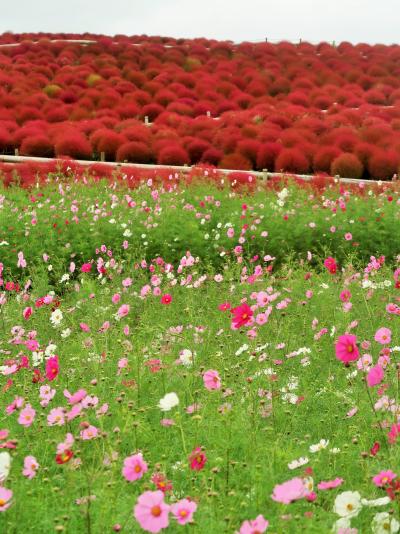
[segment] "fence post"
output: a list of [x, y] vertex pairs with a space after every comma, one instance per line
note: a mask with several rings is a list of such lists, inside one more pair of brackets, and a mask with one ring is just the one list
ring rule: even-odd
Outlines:
[[149, 123], [149, 117], [147, 116], [145, 116], [145, 124], [148, 125]]
[[100, 160], [101, 162], [105, 162], [105, 152], [101, 152], [100, 155]]
[[266, 169], [262, 169], [263, 177], [263, 181], [268, 181], [268, 170]]
[[17, 148], [16, 147], [14, 152], [16, 157], [17, 156], [18, 158], [19, 154], [19, 149]]

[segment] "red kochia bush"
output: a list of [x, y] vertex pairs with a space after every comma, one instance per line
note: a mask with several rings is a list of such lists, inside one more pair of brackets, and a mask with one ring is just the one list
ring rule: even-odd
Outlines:
[[157, 163], [164, 165], [182, 165], [190, 163], [190, 158], [188, 153], [184, 148], [177, 144], [171, 144], [163, 147], [160, 151], [157, 158]]
[[203, 155], [206, 150], [210, 148], [210, 144], [207, 142], [200, 139], [195, 139], [188, 144], [187, 149], [189, 153], [190, 157], [192, 163], [196, 163], [200, 162]]
[[222, 158], [218, 166], [223, 169], [242, 170], [252, 170], [252, 165], [251, 161], [241, 154], [239, 153], [233, 153], [227, 155]]
[[340, 149], [334, 146], [330, 146], [328, 147], [322, 147], [318, 149], [314, 155], [313, 160], [313, 167], [314, 171], [320, 171], [329, 173], [331, 168], [332, 161], [338, 157], [341, 153]]
[[343, 153], [334, 160], [331, 165], [331, 175], [338, 175], [342, 177], [353, 178], [357, 179], [361, 177], [363, 173], [363, 166], [359, 159], [354, 155], [350, 153]]
[[92, 155], [92, 149], [90, 144], [84, 135], [77, 131], [70, 130], [58, 135], [55, 145], [55, 152], [57, 156], [70, 156], [77, 159], [91, 159]]
[[277, 158], [275, 162], [275, 171], [279, 172], [284, 171], [296, 173], [301, 174], [306, 174], [309, 170], [309, 163], [305, 155], [299, 150], [295, 148], [284, 148], [280, 153]]
[[391, 151], [380, 150], [374, 151], [368, 162], [368, 170], [370, 174], [373, 179], [387, 180], [391, 180], [394, 174], [398, 174], [399, 164], [399, 158], [395, 152]]
[[261, 170], [264, 169], [271, 171], [275, 168], [275, 161], [282, 149], [282, 144], [275, 142], [267, 142], [260, 145], [257, 155], [256, 168]]
[[217, 166], [222, 158], [223, 158], [223, 152], [213, 147], [211, 147], [205, 151], [202, 156], [201, 161], [202, 163], [206, 163], [208, 164]]
[[146, 164], [152, 162], [153, 158], [152, 152], [148, 146], [144, 143], [136, 141], [133, 141], [122, 144], [118, 149], [116, 157], [117, 161], [127, 161], [133, 163], [141, 163]]
[[101, 130], [94, 131], [90, 138], [91, 143], [94, 150], [99, 153], [104, 152], [106, 159], [110, 160], [114, 160], [116, 153], [119, 148], [126, 140], [124, 136], [113, 131], [108, 129], [99, 129]]
[[38, 157], [54, 157], [54, 146], [46, 136], [38, 134], [38, 135], [25, 138], [22, 143], [20, 149], [21, 156], [22, 155]]

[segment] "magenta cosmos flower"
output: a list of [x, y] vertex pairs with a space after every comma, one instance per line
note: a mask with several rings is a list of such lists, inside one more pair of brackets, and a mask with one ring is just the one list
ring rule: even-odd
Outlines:
[[161, 298], [161, 303], [165, 305], [169, 305], [172, 301], [172, 296], [169, 294], [163, 294]]
[[253, 316], [253, 312], [251, 308], [245, 303], [237, 307], [230, 309], [233, 316], [231, 324], [232, 329], [238, 329], [248, 324], [251, 320]]
[[2, 512], [9, 508], [11, 504], [11, 501], [13, 493], [12, 490], [7, 489], [1, 486], [0, 487], [0, 512]]
[[383, 345], [386, 344], [390, 344], [391, 340], [391, 330], [387, 328], [383, 327], [379, 328], [375, 334], [374, 340]]
[[59, 372], [59, 363], [58, 356], [53, 356], [48, 359], [46, 363], [46, 376], [47, 380], [51, 381], [54, 380], [57, 376]]
[[359, 352], [358, 348], [356, 344], [357, 340], [355, 335], [346, 334], [339, 337], [335, 345], [336, 358], [344, 363], [348, 363], [351, 361], [356, 361], [359, 357]]
[[264, 533], [268, 527], [269, 523], [260, 513], [254, 520], [247, 520], [243, 522], [241, 526], [238, 534], [253, 534]]
[[341, 478], [336, 478], [336, 479], [328, 481], [321, 481], [317, 486], [319, 490], [326, 490], [333, 489], [338, 487], [343, 483], [343, 479]]
[[205, 386], [207, 390], [213, 390], [220, 389], [221, 385], [221, 380], [219, 376], [218, 371], [214, 370], [208, 370], [203, 374], [203, 378], [204, 386]]
[[170, 507], [171, 512], [177, 521], [180, 525], [184, 525], [193, 521], [193, 515], [197, 508], [197, 504], [193, 501], [188, 500], [190, 499], [183, 499], [178, 502], [174, 504]]
[[169, 518], [168, 516], [170, 507], [164, 501], [164, 495], [162, 491], [159, 490], [155, 491], [147, 491], [140, 495], [134, 509], [134, 516], [143, 530], [153, 533], [157, 533], [168, 526], [169, 522]]
[[390, 484], [397, 476], [397, 474], [396, 474], [390, 470], [386, 470], [388, 471], [382, 471], [377, 475], [372, 478], [372, 480], [377, 487], [382, 487]]
[[142, 478], [143, 474], [148, 471], [148, 464], [144, 461], [141, 453], [139, 453], [126, 458], [125, 457], [122, 473], [124, 477], [127, 481], [132, 482]]

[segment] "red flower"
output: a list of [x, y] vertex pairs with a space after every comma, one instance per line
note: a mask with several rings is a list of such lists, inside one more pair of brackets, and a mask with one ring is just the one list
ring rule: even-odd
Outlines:
[[193, 470], [199, 471], [203, 469], [206, 462], [207, 462], [207, 458], [205, 454], [200, 447], [196, 447], [189, 456], [190, 468]]
[[172, 301], [172, 296], [169, 294], [164, 294], [161, 299], [161, 303], [167, 305], [169, 305]]
[[56, 455], [56, 461], [58, 464], [62, 464], [66, 463], [72, 458], [73, 454], [74, 453], [70, 450], [66, 450], [65, 452]]
[[238, 329], [250, 322], [253, 316], [253, 312], [251, 308], [245, 303], [241, 305], [230, 310], [233, 315], [231, 326], [234, 329]]
[[376, 455], [380, 449], [380, 445], [379, 442], [375, 442], [370, 450], [371, 457], [372, 456], [376, 456]]
[[231, 308], [231, 304], [228, 302], [227, 302], [220, 304], [218, 307], [218, 309], [221, 311], [225, 311], [230, 309]]
[[328, 270], [331, 274], [335, 274], [337, 270], [337, 266], [336, 261], [333, 257], [329, 257], [325, 259], [324, 264], [324, 265]]

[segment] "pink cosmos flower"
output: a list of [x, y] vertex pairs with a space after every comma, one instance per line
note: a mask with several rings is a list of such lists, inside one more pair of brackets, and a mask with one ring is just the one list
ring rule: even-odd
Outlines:
[[88, 273], [90, 272], [92, 267], [91, 263], [84, 263], [81, 267], [81, 272]]
[[68, 403], [72, 405], [74, 405], [82, 401], [87, 395], [87, 393], [85, 389], [80, 389], [76, 392], [74, 394], [70, 394], [70, 393], [66, 388], [63, 392], [64, 396], [68, 399]]
[[51, 381], [55, 379], [57, 376], [59, 372], [59, 365], [58, 356], [53, 356], [48, 359], [46, 363], [46, 376], [47, 380]]
[[144, 473], [148, 471], [148, 464], [144, 461], [141, 453], [139, 453], [126, 458], [125, 457], [122, 473], [124, 477], [127, 481], [132, 482], [137, 480], [143, 477]]
[[321, 481], [317, 486], [319, 490], [326, 490], [333, 489], [340, 486], [343, 482], [343, 479], [339, 478], [336, 478], [336, 479], [329, 481]]
[[119, 302], [121, 298], [120, 294], [117, 293], [112, 296], [112, 302], [115, 304]]
[[265, 532], [268, 527], [269, 523], [260, 513], [254, 520], [247, 520], [243, 522], [238, 533], [239, 534], [255, 534], [259, 533], [260, 534]]
[[282, 484], [275, 486], [271, 497], [274, 501], [279, 502], [284, 504], [288, 504], [293, 501], [298, 500], [306, 496], [307, 492], [304, 483], [302, 479], [298, 477], [286, 481]]
[[203, 469], [206, 462], [207, 462], [207, 458], [205, 454], [200, 447], [196, 447], [191, 453], [189, 456], [189, 464], [191, 469], [197, 471], [199, 471]]
[[377, 487], [383, 487], [389, 485], [397, 476], [397, 474], [396, 474], [390, 470], [386, 470], [388, 471], [382, 471], [377, 475], [372, 478], [372, 480]]
[[32, 314], [32, 307], [26, 307], [23, 311], [23, 316], [25, 320], [28, 320], [29, 318]]
[[81, 330], [85, 332], [90, 332], [90, 326], [85, 323], [81, 322], [79, 326], [80, 326]]
[[123, 317], [127, 316], [130, 310], [130, 306], [128, 304], [124, 304], [120, 306], [117, 313], [119, 318], [123, 318]]
[[359, 352], [358, 348], [356, 344], [357, 340], [357, 336], [353, 335], [346, 334], [339, 337], [335, 345], [336, 358], [346, 364], [359, 358]]
[[27, 404], [25, 408], [22, 409], [19, 415], [18, 422], [20, 424], [23, 426], [28, 427], [32, 424], [35, 418], [36, 412], [32, 407], [30, 404]]
[[70, 421], [77, 417], [82, 411], [82, 407], [81, 403], [77, 403], [72, 406], [71, 410], [65, 413], [65, 418], [66, 416], [67, 421]]
[[376, 365], [369, 370], [367, 376], [367, 383], [369, 387], [373, 387], [381, 383], [384, 377], [384, 373], [383, 369], [380, 365]]
[[197, 505], [195, 502], [185, 498], [170, 506], [171, 512], [177, 521], [180, 525], [184, 525], [193, 521], [193, 514], [197, 509]]
[[64, 442], [59, 443], [57, 446], [57, 454], [63, 454], [67, 451], [71, 449], [74, 443], [74, 438], [72, 434], [71, 433], [67, 433]]
[[32, 479], [36, 474], [37, 469], [39, 468], [39, 464], [34, 456], [26, 456], [24, 460], [24, 468], [22, 472], [23, 475], [30, 479]]
[[218, 371], [212, 370], [208, 370], [203, 374], [203, 378], [204, 386], [205, 386], [207, 390], [211, 390], [220, 389], [221, 385], [221, 380], [219, 376]]
[[383, 345], [387, 344], [390, 344], [391, 340], [391, 330], [387, 328], [383, 327], [379, 328], [375, 334], [374, 340]]
[[98, 435], [98, 429], [92, 425], [91, 425], [80, 432], [80, 436], [82, 440], [90, 440], [96, 438]]
[[48, 424], [50, 426], [61, 426], [65, 424], [65, 419], [64, 412], [63, 408], [59, 407], [55, 408], [53, 408], [50, 412], [47, 418]]
[[1, 486], [0, 487], [0, 512], [3, 512], [10, 507], [13, 494], [12, 490], [7, 489]]
[[352, 240], [352, 234], [349, 232], [347, 232], [344, 237], [345, 237], [345, 240], [348, 241]]
[[164, 501], [164, 493], [159, 490], [155, 491], [147, 491], [140, 495], [134, 509], [134, 516], [143, 530], [153, 533], [157, 533], [168, 526], [169, 522], [169, 516], [168, 518], [170, 507]]
[[345, 303], [349, 301], [350, 300], [352, 295], [350, 291], [346, 289], [347, 290], [343, 290], [340, 294], [340, 300]]

